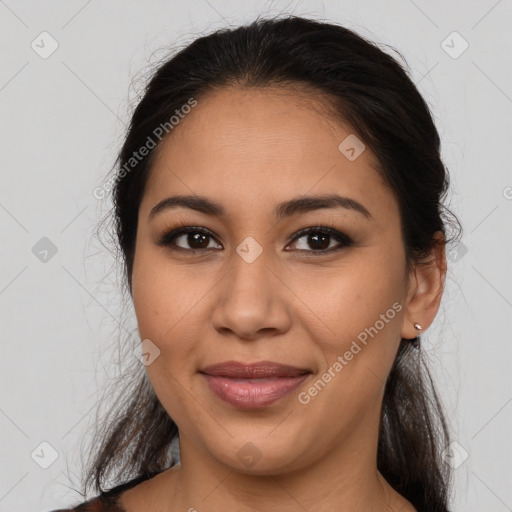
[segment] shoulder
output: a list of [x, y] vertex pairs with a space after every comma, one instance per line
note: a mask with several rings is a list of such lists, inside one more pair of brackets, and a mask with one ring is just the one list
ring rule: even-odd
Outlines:
[[48, 512], [125, 512], [124, 508], [121, 508], [116, 499], [105, 499], [101, 494], [100, 496], [74, 506], [71, 508], [54, 510]]
[[118, 485], [110, 490], [101, 492], [101, 494], [89, 500], [73, 505], [69, 508], [53, 510], [47, 512], [126, 512], [122, 506], [120, 500], [121, 494], [130, 489], [160, 473], [161, 472], [153, 472], [151, 473], [145, 473], [125, 483]]

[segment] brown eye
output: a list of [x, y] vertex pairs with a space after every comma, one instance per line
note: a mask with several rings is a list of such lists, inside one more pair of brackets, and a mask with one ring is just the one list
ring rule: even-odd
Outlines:
[[347, 247], [353, 244], [352, 239], [343, 233], [333, 229], [319, 226], [320, 227], [308, 228], [300, 231], [293, 240], [296, 244], [300, 239], [305, 239], [297, 250], [306, 252], [321, 253], [319, 254], [333, 252], [342, 248]]
[[195, 249], [204, 249], [208, 247], [209, 243], [209, 236], [202, 233], [194, 233], [190, 232], [176, 237], [175, 241], [176, 245], [181, 246], [178, 242], [182, 237], [186, 243], [188, 243], [190, 248]]
[[207, 250], [216, 248], [214, 247], [209, 247], [214, 236], [209, 231], [199, 227], [188, 227], [173, 230], [163, 235], [163, 236], [157, 244], [163, 246], [170, 246], [173, 248], [180, 250], [190, 251], [197, 250]]

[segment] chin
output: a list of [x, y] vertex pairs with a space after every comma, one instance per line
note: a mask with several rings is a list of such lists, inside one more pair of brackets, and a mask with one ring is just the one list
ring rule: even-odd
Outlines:
[[298, 457], [298, 447], [289, 441], [287, 442], [278, 439], [271, 441], [260, 438], [252, 441], [245, 439], [237, 442], [233, 442], [228, 450], [224, 444], [225, 449], [220, 453], [218, 449], [221, 443], [216, 446], [212, 452], [212, 454], [218, 461], [232, 470], [240, 473], [252, 475], [275, 475], [301, 469], [303, 467], [308, 465], [306, 461], [299, 462]]

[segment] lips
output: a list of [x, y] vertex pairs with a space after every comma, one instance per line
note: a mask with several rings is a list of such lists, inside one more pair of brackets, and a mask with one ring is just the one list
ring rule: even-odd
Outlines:
[[275, 362], [265, 361], [250, 364], [246, 364], [235, 361], [229, 361], [205, 367], [200, 372], [208, 375], [238, 379], [256, 379], [273, 378], [296, 377], [309, 373], [310, 370], [287, 365], [280, 364]]
[[298, 387], [311, 374], [310, 370], [268, 361], [263, 361], [258, 363], [246, 364], [234, 361], [230, 361], [202, 368], [199, 373], [203, 375], [211, 391], [220, 399], [232, 406], [244, 409], [259, 408], [267, 406], [286, 396]]

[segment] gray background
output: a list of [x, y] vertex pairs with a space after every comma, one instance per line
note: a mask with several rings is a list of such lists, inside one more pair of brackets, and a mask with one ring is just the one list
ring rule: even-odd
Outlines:
[[[465, 226], [464, 245], [450, 255], [451, 265], [441, 311], [423, 340], [439, 390], [451, 418], [456, 445], [451, 453], [456, 478], [453, 510], [460, 512], [500, 512], [512, 509], [512, 444], [510, 438], [512, 420], [511, 337], [512, 288], [511, 255], [512, 176], [511, 171], [512, 77], [510, 68], [512, 1], [434, 1], [230, 2], [218, 0], [176, 1], [56, 1], [48, 2], [0, 0], [0, 39], [2, 47], [0, 74], [1, 144], [0, 227], [0, 311], [2, 343], [0, 401], [1, 457], [0, 512], [43, 511], [74, 503], [78, 496], [70, 489], [78, 484], [80, 446], [94, 421], [95, 407], [102, 394], [102, 385], [119, 373], [116, 324], [122, 319], [124, 331], [132, 332], [135, 326], [131, 312], [122, 318], [112, 255], [94, 238], [94, 229], [110, 204], [92, 195], [112, 165], [128, 119], [129, 103], [141, 89], [141, 71], [162, 54], [152, 52], [168, 44], [180, 47], [206, 31], [253, 20], [257, 13], [270, 14], [289, 12], [338, 21], [372, 40], [395, 46], [407, 59], [413, 79], [431, 107], [443, 142], [443, 156], [453, 178], [449, 204]], [[54, 44], [59, 44], [54, 54], [41, 56]], [[56, 254], [42, 252], [54, 245]]]

